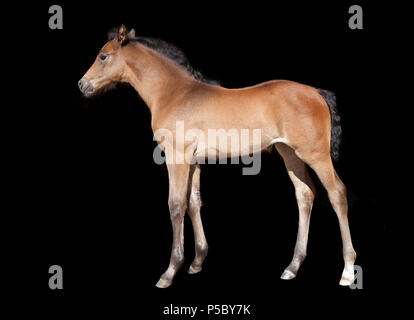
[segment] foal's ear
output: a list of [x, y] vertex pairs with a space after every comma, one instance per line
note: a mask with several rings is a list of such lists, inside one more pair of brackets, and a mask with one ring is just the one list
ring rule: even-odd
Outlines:
[[117, 40], [120, 44], [121, 46], [127, 43], [128, 41], [128, 34], [126, 26], [123, 23], [119, 28], [117, 32], [117, 37], [116, 35]]
[[135, 30], [132, 28], [129, 32], [127, 36], [129, 40], [130, 39], [134, 39], [136, 36]]

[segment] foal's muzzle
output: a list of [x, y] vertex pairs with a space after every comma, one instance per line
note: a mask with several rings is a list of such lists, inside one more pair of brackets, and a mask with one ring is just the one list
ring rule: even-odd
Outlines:
[[93, 86], [92, 83], [86, 78], [84, 77], [79, 80], [78, 85], [81, 92], [86, 95], [90, 94], [93, 90]]

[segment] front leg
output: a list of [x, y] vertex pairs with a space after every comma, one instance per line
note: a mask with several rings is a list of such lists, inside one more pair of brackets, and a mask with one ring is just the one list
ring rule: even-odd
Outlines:
[[201, 206], [200, 189], [200, 168], [199, 164], [191, 165], [190, 174], [190, 181], [189, 189], [191, 189], [188, 201], [188, 212], [191, 219], [194, 232], [195, 250], [195, 257], [187, 273], [193, 274], [197, 273], [201, 271], [203, 262], [207, 254], [208, 247], [204, 231], [200, 213]]
[[190, 166], [187, 164], [167, 164], [169, 179], [169, 206], [170, 214], [173, 230], [173, 240], [170, 261], [168, 268], [163, 274], [156, 285], [158, 288], [166, 288], [170, 286], [176, 273], [181, 266], [184, 260], [184, 217], [187, 205], [187, 197]]

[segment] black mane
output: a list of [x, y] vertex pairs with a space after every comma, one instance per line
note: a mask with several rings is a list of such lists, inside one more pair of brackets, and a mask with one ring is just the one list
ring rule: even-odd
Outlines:
[[[181, 49], [163, 40], [154, 38], [142, 37], [135, 37], [133, 38], [129, 37], [128, 40], [138, 42], [158, 52], [182, 66], [196, 79], [202, 82], [214, 85], [218, 85], [220, 84], [216, 81], [205, 78], [203, 74], [197, 70], [192, 67], [188, 59], [184, 53]], [[116, 29], [112, 29], [108, 34], [108, 40], [112, 40], [116, 34]]]

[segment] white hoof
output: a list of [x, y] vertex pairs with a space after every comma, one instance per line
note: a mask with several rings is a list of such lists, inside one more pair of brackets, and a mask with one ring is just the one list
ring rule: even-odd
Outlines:
[[191, 265], [188, 270], [188, 274], [195, 274], [201, 271], [202, 269], [202, 267], [196, 268], [195, 268]]
[[161, 288], [165, 288], [169, 287], [172, 283], [172, 281], [166, 280], [162, 278], [160, 278], [156, 285], [156, 287]]
[[339, 283], [342, 286], [348, 286], [354, 283], [354, 275], [353, 273], [345, 272], [342, 275], [341, 279]]
[[296, 277], [296, 275], [292, 272], [286, 269], [281, 276], [281, 279], [286, 280], [290, 280]]

